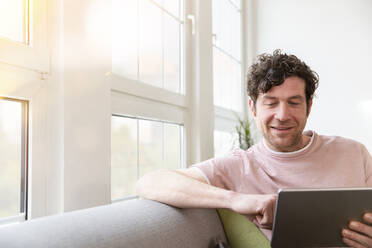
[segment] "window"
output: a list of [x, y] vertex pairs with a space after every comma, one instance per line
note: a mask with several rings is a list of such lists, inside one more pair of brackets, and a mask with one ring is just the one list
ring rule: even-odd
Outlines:
[[213, 45], [213, 76], [214, 94], [215, 116], [214, 144], [215, 156], [225, 155], [230, 150], [238, 145], [236, 142], [235, 127], [237, 123], [237, 117], [241, 115], [245, 111], [243, 93], [244, 95], [242, 75], [244, 75], [243, 64], [244, 59], [242, 45], [242, 3], [238, 0], [212, 0], [212, 27], [213, 33], [212, 37]]
[[29, 44], [29, 14], [28, 16], [29, 10], [29, 1], [21, 0], [0, 0], [0, 37], [1, 37], [22, 43]]
[[19, 67], [37, 72], [43, 74], [47, 73], [49, 70], [49, 64], [47, 44], [47, 5], [46, 0], [0, 0], [0, 63], [4, 63], [8, 65]]
[[240, 1], [220, 0], [212, 0], [212, 14], [213, 18], [212, 22], [213, 30], [213, 68], [214, 88], [214, 105], [220, 107], [238, 112], [242, 112], [242, 60], [241, 37], [241, 16]]
[[113, 33], [112, 56], [112, 72], [120, 76], [177, 93], [184, 93], [184, 84], [183, 80], [184, 76], [183, 59], [183, 28], [184, 24], [183, 17], [183, 0], [113, 0]]
[[164, 168], [171, 169], [181, 168], [183, 164], [183, 126], [176, 124], [159, 121], [141, 119], [130, 117], [112, 115], [111, 161], [111, 169], [112, 189], [111, 198], [113, 201], [122, 199], [135, 197], [136, 193], [134, 187], [137, 179], [145, 174], [155, 170]]
[[4, 98], [0, 98], [0, 183], [0, 224], [10, 222], [26, 220], [27, 196], [27, 159], [28, 149], [27, 145], [28, 139], [28, 102], [12, 99]]
[[[129, 0], [123, 1], [113, 0], [113, 17], [112, 72], [109, 76], [111, 85], [112, 141], [111, 167], [112, 171], [112, 200], [134, 197], [134, 182], [146, 172], [159, 168], [166, 168], [170, 164], [178, 168], [204, 160], [213, 156], [213, 136], [216, 155], [221, 155], [233, 145], [234, 131], [237, 120], [236, 115], [240, 115], [244, 111], [242, 83], [243, 67], [245, 62], [242, 50], [242, 13], [241, 2], [237, 0], [188, 1], [168, 0]], [[167, 125], [173, 122], [174, 134], [181, 128], [181, 135], [177, 135], [180, 145], [167, 146]], [[143, 135], [147, 132], [152, 133], [153, 137], [158, 136], [152, 142], [150, 150], [146, 150]], [[174, 154], [181, 158], [179, 163], [167, 163], [168, 154]], [[187, 151], [187, 155], [175, 153], [174, 148]], [[213, 108], [215, 121], [213, 119]], [[214, 85], [214, 90], [210, 90]]]
[[217, 157], [223, 156], [227, 154], [231, 149], [236, 147], [237, 145], [236, 140], [237, 142], [237, 134], [235, 133], [216, 130], [214, 132], [214, 155]]
[[134, 186], [138, 178], [149, 172], [162, 168], [174, 169], [184, 167], [185, 163], [184, 149], [184, 125], [187, 113], [187, 103], [185, 85], [185, 57], [184, 0], [112, 0], [112, 25], [113, 29], [112, 44], [112, 72], [109, 76], [111, 80], [111, 114], [111, 199], [114, 201], [136, 197]]

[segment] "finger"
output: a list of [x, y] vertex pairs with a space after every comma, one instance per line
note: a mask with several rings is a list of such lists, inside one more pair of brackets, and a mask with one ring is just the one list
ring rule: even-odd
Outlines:
[[268, 216], [266, 214], [263, 218], [262, 220], [261, 218], [260, 226], [262, 226], [264, 228], [272, 228], [273, 223], [272, 222]]
[[362, 233], [365, 234], [371, 238], [372, 238], [372, 226], [368, 225], [365, 224], [360, 222], [355, 221], [351, 221], [353, 222], [350, 222], [349, 227], [351, 229]]
[[268, 205], [266, 210], [264, 211], [263, 216], [262, 223], [269, 226], [272, 226], [275, 212], [275, 204], [274, 197], [270, 202], [270, 204]]
[[260, 223], [265, 225], [270, 224], [269, 221], [270, 223], [269, 216], [269, 212], [265, 212], [262, 217], [261, 221], [262, 222]]
[[351, 240], [358, 243], [364, 247], [370, 247], [371, 244], [372, 246], [372, 240], [368, 237], [352, 231], [347, 229], [345, 229], [342, 231], [342, 235], [343, 237]]
[[261, 228], [270, 229], [272, 226], [272, 224], [267, 224], [263, 219], [265, 218], [261, 215], [256, 215], [255, 220], [253, 221], [257, 226]]
[[263, 215], [256, 215], [255, 220], [256, 218], [256, 221], [260, 227], [264, 227], [267, 226], [266, 219], [265, 221], [265, 216]]
[[342, 239], [345, 244], [351, 247], [358, 248], [366, 248], [366, 247], [350, 239], [344, 237], [343, 239]]
[[365, 215], [364, 213], [363, 220], [367, 223], [372, 224], [372, 213], [366, 213]]

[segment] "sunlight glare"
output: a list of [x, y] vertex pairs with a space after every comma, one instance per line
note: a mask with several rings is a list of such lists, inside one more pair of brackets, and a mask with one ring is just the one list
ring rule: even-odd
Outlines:
[[26, 0], [0, 0], [0, 37], [12, 40], [19, 42], [25, 42], [25, 38], [26, 34], [25, 29], [25, 8]]
[[1, 133], [6, 135], [8, 140], [14, 144], [19, 143], [21, 135], [21, 128], [20, 124], [21, 122], [22, 104], [19, 102], [15, 102], [11, 101], [3, 100], [0, 99], [0, 127], [3, 131]]

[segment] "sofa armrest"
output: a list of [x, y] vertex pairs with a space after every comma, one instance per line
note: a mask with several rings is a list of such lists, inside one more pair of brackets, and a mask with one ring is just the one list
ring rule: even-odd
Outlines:
[[151, 247], [173, 248], [194, 247], [211, 247], [216, 239], [226, 242], [225, 234], [216, 210], [212, 209], [179, 209], [160, 203], [148, 200], [131, 200], [98, 207], [76, 211], [58, 215], [45, 217], [17, 224], [0, 227], [0, 247], [16, 248], [27, 247], [32, 248], [51, 247], [55, 248], [64, 247], [85, 247], [89, 248], [116, 247], [146, 248]]

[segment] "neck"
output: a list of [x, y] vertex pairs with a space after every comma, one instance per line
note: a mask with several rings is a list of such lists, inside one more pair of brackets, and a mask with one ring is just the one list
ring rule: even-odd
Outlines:
[[289, 147], [278, 147], [270, 143], [269, 141], [265, 139], [265, 143], [268, 148], [274, 151], [279, 152], [294, 152], [302, 149], [308, 145], [311, 140], [311, 137], [307, 135], [302, 134], [300, 138], [299, 137], [299, 142], [295, 145], [293, 145]]

